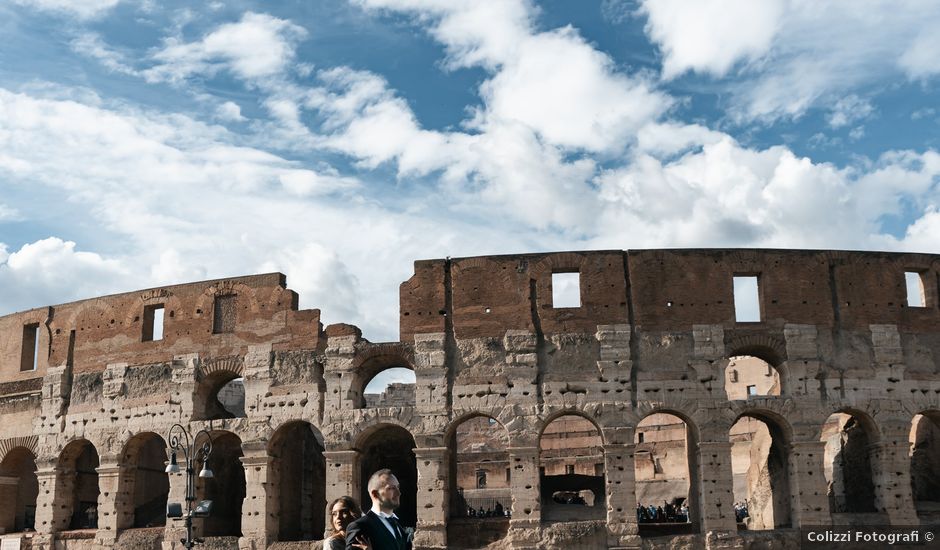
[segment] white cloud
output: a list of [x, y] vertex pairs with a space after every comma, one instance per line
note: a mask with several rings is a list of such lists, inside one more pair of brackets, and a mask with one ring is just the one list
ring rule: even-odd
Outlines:
[[14, 2], [20, 5], [32, 7], [39, 10], [73, 16], [79, 19], [94, 19], [104, 14], [109, 11], [118, 4], [121, 0], [14, 0]]
[[861, 98], [853, 94], [842, 98], [835, 102], [827, 119], [828, 124], [833, 128], [840, 128], [868, 118], [874, 111], [874, 107], [868, 99]]
[[216, 107], [216, 115], [220, 120], [235, 122], [244, 122], [246, 119], [241, 113], [239, 105], [231, 101], [227, 101]]
[[137, 75], [139, 73], [130, 66], [126, 60], [124, 55], [107, 45], [97, 33], [89, 32], [83, 32], [70, 42], [70, 46], [75, 52], [97, 60], [104, 66], [110, 70], [115, 72], [133, 75]]
[[678, 0], [643, 0], [642, 10], [648, 17], [646, 32], [663, 53], [663, 76], [670, 78], [692, 71], [729, 79], [727, 90], [733, 95], [731, 112], [740, 120], [798, 117], [811, 107], [831, 105], [855, 89], [891, 78], [925, 79], [940, 73], [940, 46], [936, 31], [940, 24], [940, 4], [929, 0], [910, 0], [901, 3], [885, 0], [868, 0], [864, 2], [816, 2], [804, 0], [776, 0], [761, 2], [742, 0], [713, 0], [689, 3]]
[[239, 22], [221, 25], [198, 41], [186, 42], [179, 38], [167, 38], [163, 48], [152, 55], [157, 64], [143, 73], [150, 82], [166, 81], [179, 82], [194, 75], [211, 77], [219, 71], [225, 69], [246, 80], [260, 79], [283, 73], [295, 56], [295, 45], [308, 34], [306, 30], [291, 22], [265, 14], [246, 12]]
[[937, 31], [937, 26], [922, 29], [910, 45], [901, 55], [899, 64], [909, 77], [915, 79], [922, 79], [940, 74], [940, 35]]
[[[16, 311], [44, 305], [41, 300], [54, 296], [58, 301], [68, 301], [111, 291], [116, 281], [126, 278], [129, 272], [119, 261], [104, 258], [98, 254], [76, 250], [76, 243], [52, 237], [23, 245], [18, 251], [8, 253], [6, 245], [0, 243], [0, 306], [5, 311]], [[68, 274], [66, 285], [63, 280], [63, 274]]]
[[[15, 208], [6, 205], [0, 202], [0, 222], [17, 221], [22, 219], [20, 212]], [[1, 167], [3, 162], [0, 158], [0, 165]]]
[[687, 71], [703, 72], [722, 77], [737, 63], [757, 60], [767, 52], [780, 26], [785, 4], [785, 0], [766, 0], [758, 2], [750, 0], [700, 0], [693, 2], [682, 0], [643, 0], [640, 10], [648, 16], [646, 31], [652, 41], [659, 45], [663, 53], [663, 77], [673, 78]]

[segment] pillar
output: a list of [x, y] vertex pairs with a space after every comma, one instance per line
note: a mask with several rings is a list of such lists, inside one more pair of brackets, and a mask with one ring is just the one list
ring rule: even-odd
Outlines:
[[607, 516], [608, 548], [637, 548], [641, 546], [636, 515], [634, 444], [619, 443], [604, 445]]
[[[698, 495], [699, 520], [702, 532], [717, 531], [736, 532], [737, 528], [733, 508], [733, 476], [731, 464], [731, 442], [726, 441], [703, 441], [698, 444], [697, 460], [699, 471], [700, 488]], [[697, 488], [691, 485], [690, 493], [695, 492]]]
[[910, 447], [909, 438], [910, 424], [906, 422], [885, 422], [881, 424], [882, 437], [880, 442], [870, 446], [870, 461], [872, 469], [872, 479], [875, 489], [876, 510], [883, 511], [891, 525], [907, 526], [920, 525], [912, 494], [910, 471]]
[[[326, 464], [326, 500], [328, 504], [340, 496], [350, 496], [358, 502], [360, 497], [360, 479], [359, 464], [360, 452], [355, 450], [339, 450], [335, 451], [323, 451]], [[326, 530], [330, 531], [331, 519], [327, 511], [325, 521]], [[359, 502], [364, 512], [371, 507], [371, 502]]]
[[[120, 500], [118, 496], [120, 478], [122, 473], [122, 467], [113, 459], [106, 462], [102, 461], [96, 470], [98, 474], [98, 483], [99, 493], [97, 503], [98, 527], [95, 539], [96, 544], [106, 548], [113, 547], [117, 539], [119, 524], [118, 506]], [[131, 518], [133, 515], [133, 508], [131, 507]]]
[[272, 457], [268, 456], [265, 448], [252, 449], [250, 445], [243, 445], [244, 456], [240, 458], [245, 470], [246, 494], [242, 507], [241, 529], [242, 537], [239, 542], [239, 550], [264, 550], [268, 543], [276, 540], [278, 527], [277, 508], [277, 492], [270, 478], [273, 471]]
[[508, 449], [511, 468], [511, 479], [510, 484], [512, 496], [512, 503], [509, 536], [513, 548], [534, 550], [539, 547], [540, 539], [539, 533], [541, 520], [540, 501], [539, 447], [511, 447]]
[[449, 489], [449, 455], [447, 447], [434, 447], [432, 448], [414, 448], [418, 471], [417, 504], [418, 517], [414, 545], [415, 550], [447, 549], [446, 531], [450, 500]]
[[57, 491], [58, 485], [58, 477], [55, 460], [41, 461], [37, 459], [37, 477], [39, 488], [37, 499], [36, 517], [35, 524], [36, 534], [33, 540], [33, 550], [51, 548], [56, 524], [56, 512], [62, 503], [62, 496]]
[[828, 486], [824, 473], [825, 467], [825, 441], [796, 441], [791, 444], [789, 456], [789, 478], [792, 506], [791, 515], [793, 528], [809, 525], [831, 525], [831, 512], [829, 507]]
[[[168, 504], [177, 503], [181, 505], [185, 515], [186, 510], [186, 487], [185, 458], [181, 452], [177, 456], [180, 473], [174, 474], [168, 474], [169, 486], [169, 491], [167, 499]], [[162, 550], [177, 550], [181, 548], [180, 539], [184, 539], [186, 535], [184, 519], [175, 519], [167, 518], [162, 545]], [[201, 532], [202, 519], [193, 521], [194, 535]]]

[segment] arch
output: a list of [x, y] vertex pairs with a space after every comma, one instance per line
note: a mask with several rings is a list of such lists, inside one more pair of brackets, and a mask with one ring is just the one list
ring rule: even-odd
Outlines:
[[170, 488], [169, 477], [164, 468], [167, 457], [167, 444], [161, 436], [152, 432], [142, 432], [131, 437], [125, 445], [122, 453], [124, 468], [121, 474], [120, 481], [121, 489], [118, 496], [118, 508], [119, 528], [136, 528], [166, 525], [166, 506]]
[[880, 441], [879, 431], [871, 416], [857, 409], [844, 407], [831, 414], [824, 424], [820, 438], [826, 443], [824, 458], [824, 474], [829, 485], [830, 509], [832, 513], [876, 513], [876, 495], [873, 466], [875, 462], [872, 452]]
[[773, 366], [770, 362], [760, 357], [749, 354], [729, 356], [724, 372], [724, 389], [729, 400], [745, 400], [760, 396], [780, 396], [785, 394], [783, 381], [785, 377], [781, 369]]
[[643, 537], [697, 532], [701, 515], [701, 506], [697, 451], [699, 438], [698, 430], [688, 414], [674, 408], [660, 407], [649, 411], [637, 422], [634, 437], [635, 448], [634, 452], [635, 486], [639, 534]]
[[508, 532], [508, 519], [513, 507], [509, 450], [509, 433], [500, 421], [491, 415], [473, 412], [463, 415], [449, 425], [445, 433], [449, 455], [449, 489], [451, 498], [450, 517], [448, 524], [448, 540], [466, 547], [484, 547], [505, 537]]
[[416, 378], [413, 370], [403, 367], [391, 367], [378, 372], [374, 377], [367, 381], [362, 391], [362, 407], [414, 407], [416, 403]]
[[765, 334], [747, 334], [735, 337], [729, 342], [728, 348], [729, 352], [727, 355], [729, 358], [739, 356], [751, 356], [756, 357], [766, 362], [775, 368], [779, 368], [788, 358], [785, 344], [780, 340], [772, 336]]
[[324, 454], [323, 436], [309, 422], [297, 420], [284, 423], [275, 431], [268, 444], [268, 454], [272, 458], [270, 482], [273, 510], [278, 522], [277, 541], [289, 541], [314, 540], [321, 538], [325, 530], [324, 516], [321, 512], [326, 507], [326, 465]]
[[212, 442], [212, 450], [207, 465], [215, 475], [211, 478], [196, 478], [196, 500], [213, 500], [212, 514], [201, 522], [202, 536], [241, 536], [242, 503], [246, 495], [245, 471], [240, 459], [243, 455], [240, 438], [232, 432], [222, 431], [211, 432]]
[[24, 446], [18, 446], [4, 450], [0, 466], [0, 502], [4, 503], [0, 508], [0, 531], [7, 533], [21, 532], [35, 529], [36, 503], [39, 491], [34, 451]]
[[578, 417], [590, 423], [597, 432], [601, 445], [605, 444], [602, 426], [597, 423], [595, 419], [591, 417], [583, 411], [577, 409], [567, 408], [551, 412], [551, 413], [545, 416], [539, 428], [538, 437], [540, 440], [550, 424], [562, 417], [567, 416], [573, 416]]
[[357, 438], [356, 449], [360, 451], [360, 477], [361, 483], [360, 498], [364, 508], [368, 508], [371, 502], [367, 487], [368, 479], [374, 472], [384, 468], [392, 469], [401, 486], [401, 499], [400, 506], [396, 513], [404, 525], [414, 527], [417, 522], [417, 465], [414, 449], [416, 445], [413, 435], [404, 427], [389, 423], [381, 423], [370, 427]]
[[940, 410], [924, 410], [912, 418], [910, 434], [910, 463], [912, 495], [914, 500], [915, 508], [923, 523], [937, 517], [940, 512]]
[[76, 439], [67, 444], [60, 454], [57, 466], [57, 494], [67, 495], [63, 506], [54, 511], [54, 530], [96, 529], [98, 522], [98, 497], [100, 492], [98, 478], [99, 455], [94, 445], [86, 439]]
[[194, 392], [193, 401], [194, 420], [219, 420], [246, 416], [244, 386], [241, 376], [241, 368], [211, 368], [207, 370], [200, 366], [201, 375]]
[[384, 343], [373, 345], [356, 356], [353, 361], [353, 379], [350, 386], [351, 397], [356, 403], [358, 408], [365, 407], [365, 388], [374, 377], [383, 371], [393, 368], [402, 368], [415, 371], [413, 356], [413, 350], [407, 345], [400, 343]]
[[562, 411], [548, 417], [539, 434], [539, 481], [542, 509], [542, 521], [602, 520], [606, 518], [605, 464], [602, 431], [596, 423], [579, 412], [571, 411]]
[[791, 468], [790, 444], [792, 431], [787, 421], [774, 412], [758, 409], [753, 409], [740, 413], [729, 431], [729, 439], [732, 444], [731, 454], [734, 486], [735, 513], [739, 524], [746, 525], [748, 529], [764, 530], [791, 527], [794, 514], [790, 492], [789, 472]]

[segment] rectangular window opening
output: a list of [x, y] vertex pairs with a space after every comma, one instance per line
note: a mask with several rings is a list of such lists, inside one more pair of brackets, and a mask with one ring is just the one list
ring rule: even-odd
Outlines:
[[144, 313], [142, 341], [159, 341], [163, 339], [164, 325], [164, 305], [162, 304], [144, 306]]
[[905, 273], [905, 277], [907, 296], [907, 303], [908, 307], [917, 307], [921, 308], [926, 307], [926, 296], [924, 282], [922, 273], [909, 271]]
[[580, 275], [578, 272], [569, 272], [567, 273], [552, 273], [552, 308], [581, 308]]
[[214, 303], [213, 334], [227, 333], [234, 333], [236, 316], [236, 295], [230, 294], [215, 297]]
[[20, 371], [33, 371], [37, 370], [38, 364], [39, 340], [39, 323], [28, 324], [23, 327], [22, 350]]
[[638, 432], [638, 443], [643, 443], [645, 439], [645, 435], [644, 432]]
[[573, 465], [567, 465], [565, 466], [566, 474], [571, 475], [575, 473], [575, 466]]
[[735, 314], [736, 322], [759, 322], [761, 318], [759, 292], [758, 276], [754, 275], [750, 276], [733, 276]]
[[757, 390], [756, 385], [748, 385], [746, 389], [747, 389], [747, 394], [749, 397], [752, 396], [756, 396], [757, 394]]
[[511, 481], [511, 468], [506, 468], [505, 471], [505, 480], [507, 484]]

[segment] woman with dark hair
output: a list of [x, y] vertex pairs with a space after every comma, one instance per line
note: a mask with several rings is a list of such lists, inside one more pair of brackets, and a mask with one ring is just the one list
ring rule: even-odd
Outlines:
[[[346, 529], [349, 524], [362, 516], [361, 508], [352, 497], [343, 496], [333, 500], [328, 506], [327, 510], [330, 516], [330, 527], [333, 534], [324, 541], [323, 550], [347, 550], [346, 539]], [[365, 537], [361, 537], [351, 547], [361, 550], [372, 550], [371, 544]]]

